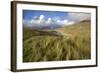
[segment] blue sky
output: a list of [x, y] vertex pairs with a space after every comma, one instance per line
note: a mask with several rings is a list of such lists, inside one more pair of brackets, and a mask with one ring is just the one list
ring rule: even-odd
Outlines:
[[37, 26], [37, 28], [44, 27], [48, 27], [52, 28], [56, 26], [62, 26], [60, 27], [65, 26], [75, 24], [75, 23], [80, 22], [84, 20], [90, 20], [91, 16], [91, 14], [90, 13], [86, 13], [74, 12], [67, 12], [53, 11], [41, 11], [37, 10], [39, 11], [35, 10], [23, 10], [23, 23], [25, 27], [32, 27], [36, 28]]
[[31, 20], [32, 18], [36, 16], [39, 17], [41, 15], [45, 15], [45, 19], [50, 18], [59, 17], [61, 19], [66, 19], [67, 17], [68, 12], [67, 14], [67, 12], [63, 12], [53, 11], [42, 11], [30, 10], [23, 10], [23, 19], [27, 20]]

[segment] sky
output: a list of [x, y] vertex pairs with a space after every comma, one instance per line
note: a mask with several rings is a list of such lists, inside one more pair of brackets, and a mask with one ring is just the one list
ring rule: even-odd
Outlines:
[[39, 17], [40, 15], [44, 15], [46, 19], [49, 18], [60, 17], [58, 18], [65, 19], [68, 13], [67, 12], [63, 12], [51, 11], [42, 11], [30, 10], [23, 10], [23, 19], [29, 20], [36, 16]]
[[81, 13], [77, 12], [79, 13], [73, 12], [67, 12], [53, 11], [41, 11], [37, 10], [39, 11], [35, 10], [23, 10], [23, 25], [26, 27], [43, 28], [45, 27], [46, 28], [54, 28], [61, 27], [67, 25], [71, 25], [84, 20], [90, 20], [91, 16], [91, 14], [89, 13]]

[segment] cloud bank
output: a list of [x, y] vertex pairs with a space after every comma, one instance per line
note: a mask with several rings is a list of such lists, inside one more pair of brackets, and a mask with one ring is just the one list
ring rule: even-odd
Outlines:
[[51, 17], [47, 18], [46, 17], [45, 15], [41, 15], [37, 17], [38, 16], [34, 16], [31, 20], [23, 20], [24, 27], [29, 27], [36, 28], [40, 29], [38, 28], [45, 28], [52, 29], [65, 26], [74, 24], [78, 22], [80, 22], [86, 20], [90, 20], [91, 17], [89, 13], [68, 13], [68, 14], [65, 19], [60, 19], [60, 17], [56, 17], [50, 18]]

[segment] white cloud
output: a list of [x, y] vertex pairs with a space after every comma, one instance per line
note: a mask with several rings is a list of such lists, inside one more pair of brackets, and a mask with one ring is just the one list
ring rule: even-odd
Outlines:
[[23, 21], [24, 25], [24, 26], [29, 27], [40, 27], [38, 28], [43, 27], [49, 27], [50, 25], [50, 29], [52, 26], [52, 28], [56, 26], [63, 26], [73, 24], [73, 22], [68, 20], [69, 19], [65, 19], [61, 20], [59, 17], [55, 17], [55, 19], [53, 18], [45, 18], [45, 16], [43, 15], [38, 16], [40, 17], [34, 16], [33, 19], [29, 20], [25, 20]]
[[52, 20], [57, 21], [57, 20], [61, 20], [60, 17], [56, 16], [57, 17], [53, 17]]
[[46, 22], [48, 24], [52, 23], [52, 19], [50, 18], [48, 18]]
[[40, 15], [39, 19], [42, 20], [46, 17], [44, 15]]
[[41, 24], [43, 24], [45, 21], [45, 16], [44, 15], [40, 15], [39, 18], [38, 22]]
[[61, 20], [57, 20], [57, 23], [61, 23]]
[[73, 21], [78, 22], [85, 20], [90, 20], [91, 16], [89, 13], [68, 13], [68, 19]]
[[68, 22], [68, 20], [66, 19], [62, 21], [63, 24], [67, 24]]
[[57, 23], [60, 25], [70, 25], [76, 23], [74, 21], [70, 21], [67, 19], [63, 19], [65, 20], [57, 20]]

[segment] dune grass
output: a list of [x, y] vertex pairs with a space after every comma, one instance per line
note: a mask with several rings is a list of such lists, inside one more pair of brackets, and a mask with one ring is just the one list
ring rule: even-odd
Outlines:
[[32, 62], [49, 61], [53, 61], [70, 60], [79, 60], [90, 59], [91, 57], [91, 47], [90, 42], [91, 44], [90, 38], [91, 40], [90, 33], [90, 22], [85, 22], [78, 24], [69, 26], [59, 29], [56, 30], [60, 30], [65, 32], [66, 33], [71, 35], [66, 36], [59, 37], [61, 36], [59, 36], [39, 35], [39, 32], [37, 31], [25, 29], [24, 28], [23, 39], [24, 37], [23, 42], [23, 62]]

